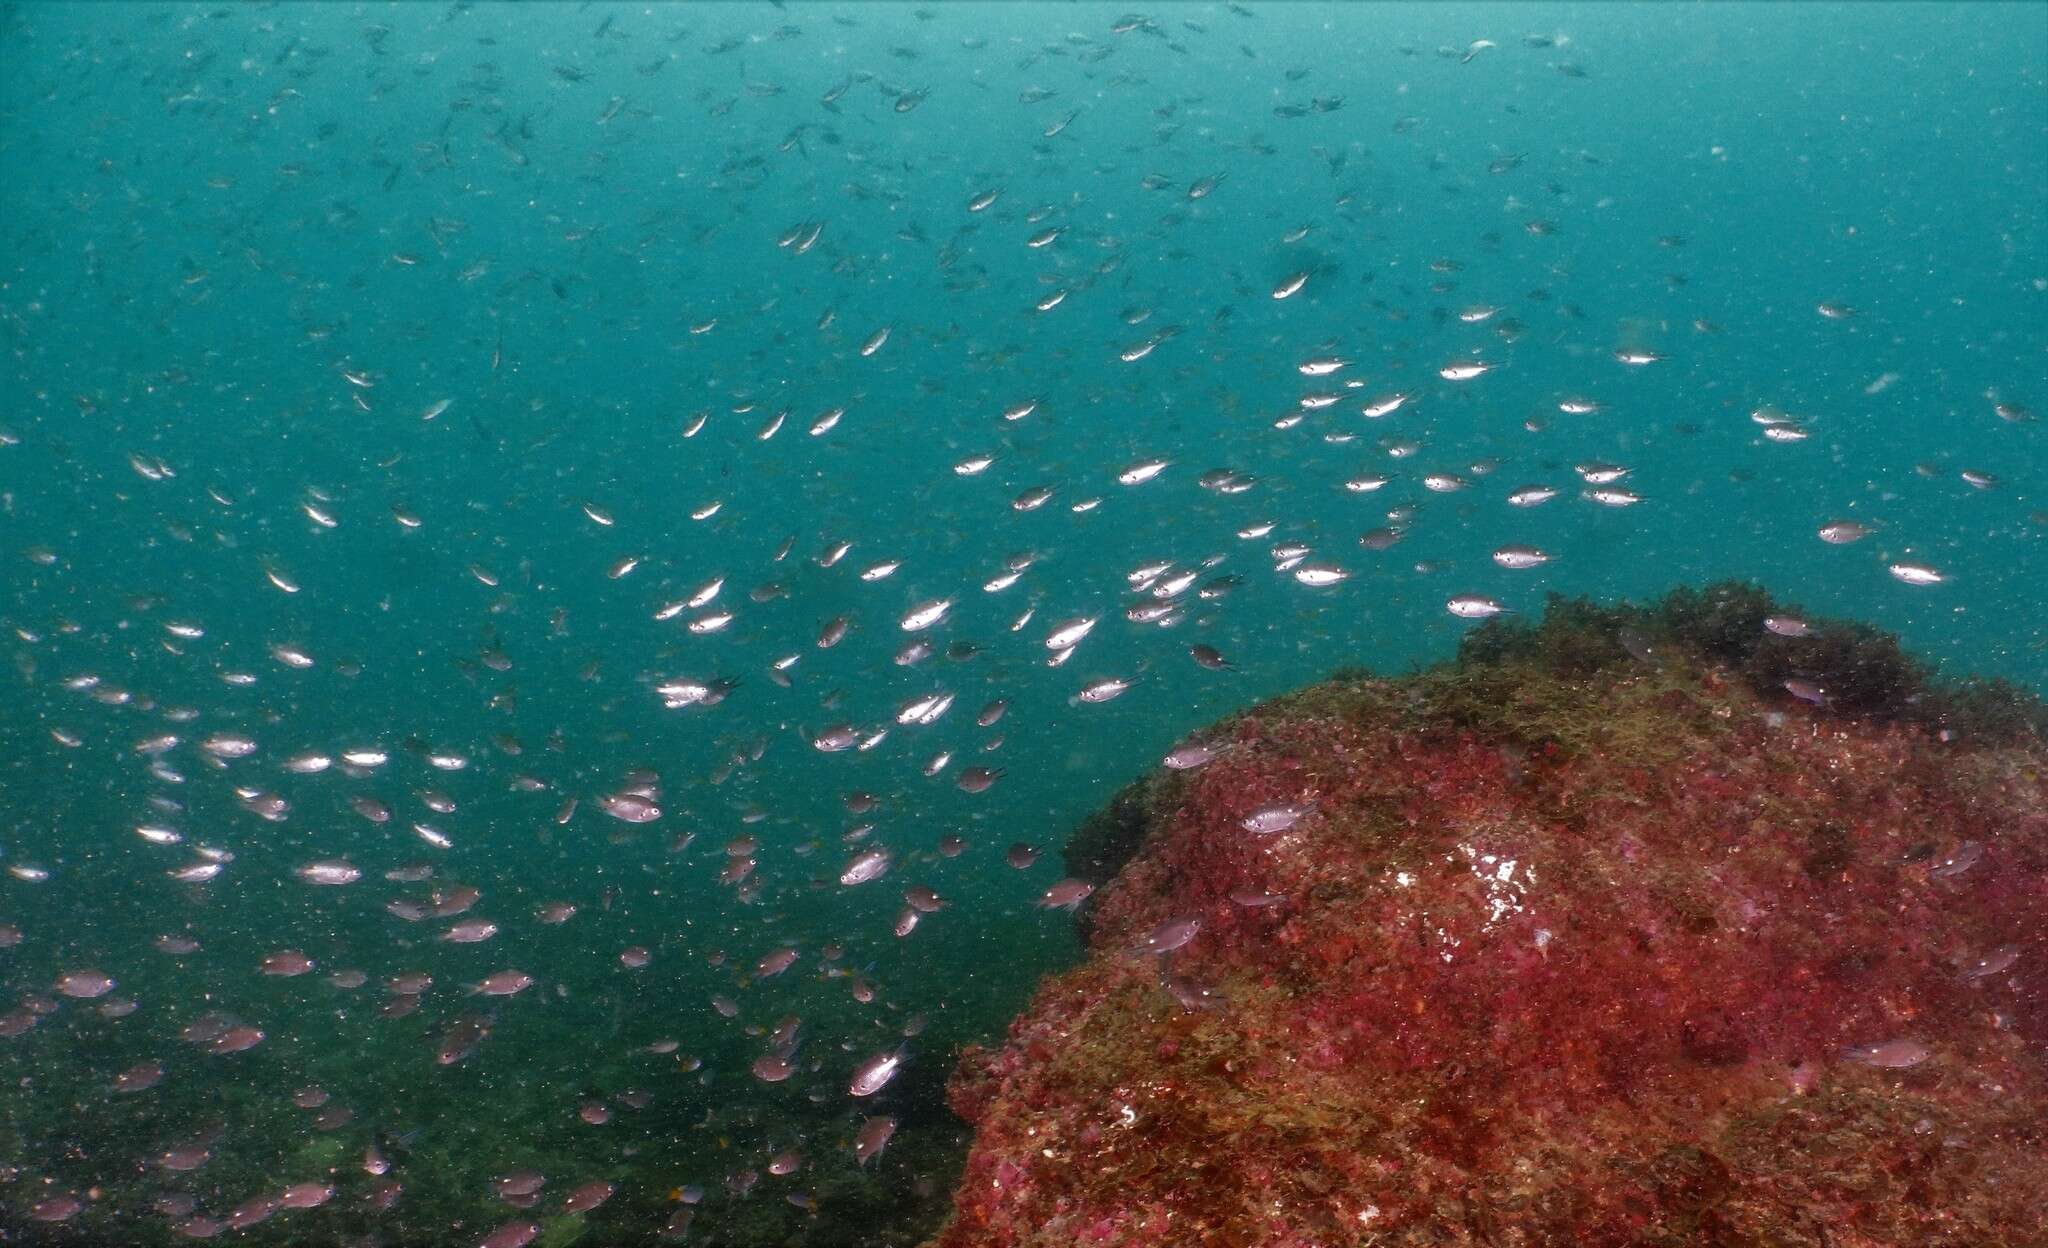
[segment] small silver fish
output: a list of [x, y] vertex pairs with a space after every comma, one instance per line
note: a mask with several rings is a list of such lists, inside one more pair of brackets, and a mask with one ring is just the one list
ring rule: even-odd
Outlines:
[[1083, 640], [1097, 624], [1099, 617], [1088, 616], [1070, 618], [1057, 623], [1046, 639], [1045, 645], [1048, 650], [1057, 651], [1071, 650]]
[[1512, 570], [1522, 570], [1541, 566], [1549, 561], [1550, 556], [1539, 548], [1525, 545], [1506, 545], [1493, 552], [1492, 559], [1500, 567]]
[[867, 1118], [857, 1132], [854, 1141], [854, 1148], [857, 1164], [864, 1166], [883, 1152], [898, 1127], [896, 1119], [887, 1115]]
[[1464, 595], [1449, 599], [1446, 603], [1446, 609], [1454, 616], [1467, 619], [1486, 619], [1505, 613], [1507, 609], [1494, 599], [1476, 595]]
[[1274, 803], [1259, 808], [1239, 821], [1242, 827], [1255, 835], [1273, 835], [1291, 828], [1315, 808], [1316, 802], [1311, 801], [1300, 803]]
[[1086, 685], [1075, 696], [1075, 700], [1082, 703], [1097, 704], [1112, 700], [1128, 690], [1132, 685], [1132, 681], [1119, 678], [1105, 678]]
[[952, 606], [952, 599], [931, 599], [916, 605], [900, 620], [900, 627], [907, 632], [919, 632], [934, 626], [944, 618]]
[[1529, 485], [1520, 487], [1509, 494], [1507, 501], [1512, 505], [1520, 507], [1533, 507], [1549, 501], [1557, 497], [1560, 492], [1557, 488], [1545, 485]]
[[898, 1072], [905, 1057], [905, 1049], [900, 1048], [875, 1054], [866, 1059], [857, 1066], [849, 1085], [849, 1094], [855, 1097], [866, 1097], [876, 1094], [891, 1081]]
[[1889, 571], [1892, 576], [1903, 583], [1914, 586], [1930, 586], [1944, 583], [1947, 579], [1946, 575], [1933, 567], [1922, 563], [1899, 561], [1889, 565]]
[[874, 847], [860, 853], [850, 860], [839, 876], [839, 882], [846, 887], [869, 882], [886, 874], [891, 862], [889, 851], [880, 847]]
[[1149, 931], [1139, 944], [1138, 952], [1152, 954], [1167, 954], [1185, 947], [1199, 934], [1201, 926], [1199, 916], [1165, 921]]
[[1045, 890], [1036, 903], [1040, 908], [1074, 910], [1095, 891], [1093, 885], [1081, 880], [1069, 878], [1057, 882]]
[[1932, 1056], [1932, 1050], [1916, 1040], [1901, 1038], [1883, 1042], [1849, 1048], [1842, 1051], [1841, 1057], [1845, 1060], [1883, 1069], [1904, 1069], [1918, 1065]]
[[1120, 472], [1117, 479], [1120, 485], [1134, 486], [1153, 480], [1171, 465], [1171, 461], [1164, 459], [1148, 459], [1132, 463]]

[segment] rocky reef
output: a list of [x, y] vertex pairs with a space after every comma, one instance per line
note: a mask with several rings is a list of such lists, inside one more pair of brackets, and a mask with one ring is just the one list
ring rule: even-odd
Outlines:
[[1828, 1248], [2041, 1245], [2048, 1212], [2048, 736], [2040, 702], [2002, 685], [1943, 685], [1887, 635], [1855, 625], [1798, 620], [1754, 587], [1722, 584], [1637, 608], [1553, 600], [1541, 624], [1492, 622], [1468, 635], [1456, 662], [1398, 680], [1348, 673], [1226, 719], [1198, 737], [1215, 755], [1196, 767], [1147, 775], [1076, 836], [1070, 868], [1106, 880], [1084, 918], [1091, 952], [1083, 966], [1045, 982], [1001, 1047], [968, 1051], [950, 1084], [950, 1103], [977, 1133], [939, 1248], [1740, 1245]]

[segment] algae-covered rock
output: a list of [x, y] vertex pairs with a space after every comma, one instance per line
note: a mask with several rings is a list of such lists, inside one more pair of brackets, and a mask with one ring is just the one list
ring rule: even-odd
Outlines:
[[1107, 883], [1138, 850], [1148, 829], [1149, 806], [1146, 782], [1141, 781], [1125, 787], [1113, 796], [1103, 809], [1087, 817], [1068, 839], [1062, 852], [1066, 875], [1097, 885]]
[[1476, 630], [1457, 663], [1397, 681], [1348, 676], [1263, 704], [1212, 729], [1214, 762], [1132, 787], [1091, 827], [1089, 848], [1136, 835], [1135, 852], [1092, 906], [1089, 961], [1044, 985], [1001, 1048], [969, 1051], [953, 1079], [952, 1104], [978, 1130], [941, 1248], [1069, 1248], [1073, 1245], [1496, 1245], [1966, 1246], [2038, 1244], [2048, 1216], [2048, 757], [2040, 704], [2003, 686], [1943, 686], [1884, 633], [1816, 620], [1798, 633], [1760, 590], [1720, 585], [1640, 609], [1557, 602], [1543, 623]]
[[341, 1166], [348, 1149], [347, 1141], [335, 1135], [322, 1134], [311, 1137], [293, 1153], [286, 1173], [292, 1178], [321, 1178]]
[[581, 1214], [562, 1214], [541, 1219], [541, 1233], [534, 1241], [535, 1248], [568, 1248], [581, 1240], [587, 1228], [586, 1218]]

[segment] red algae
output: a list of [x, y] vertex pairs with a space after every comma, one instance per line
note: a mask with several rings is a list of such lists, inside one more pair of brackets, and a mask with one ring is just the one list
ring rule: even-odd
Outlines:
[[[951, 1106], [977, 1130], [950, 1222], [932, 1248], [1741, 1245], [2040, 1245], [2048, 1209], [2048, 767], [2037, 705], [2006, 690], [1940, 690], [1881, 633], [1830, 625], [1801, 662], [1863, 663], [1855, 704], [1815, 706], [1770, 683], [1788, 660], [1743, 623], [1772, 605], [1752, 589], [1720, 587], [1640, 610], [1557, 603], [1542, 628], [1480, 629], [1456, 664], [1397, 681], [1342, 677], [1239, 714], [1201, 738], [1219, 749], [1203, 767], [1148, 777], [1119, 797], [1109, 820], [1130, 845], [1120, 871], [1096, 843], [1074, 852], [1108, 872], [1086, 915], [1089, 960], [1045, 984], [999, 1048], [968, 1051], [950, 1083]], [[1246, 816], [1280, 803], [1306, 812], [1271, 835], [1247, 831]], [[1148, 935], [1194, 920], [1193, 936], [1167, 956], [1144, 952]]]

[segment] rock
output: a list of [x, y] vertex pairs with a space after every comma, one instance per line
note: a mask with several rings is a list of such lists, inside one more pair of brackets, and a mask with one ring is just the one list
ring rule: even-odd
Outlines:
[[[1380, 1245], [1867, 1245], [2016, 1243], [2048, 1223], [2048, 768], [2041, 704], [2002, 686], [1940, 687], [1885, 634], [1818, 621], [1807, 638], [1767, 633], [1770, 599], [1750, 587], [1717, 586], [1638, 609], [1554, 601], [1542, 626], [1489, 624], [1470, 635], [1458, 663], [1400, 680], [1341, 677], [1257, 707], [1201, 735], [1229, 747], [1199, 770], [1149, 777], [1092, 827], [1086, 857], [1135, 828], [1136, 851], [1090, 906], [1088, 961], [1043, 985], [1002, 1046], [964, 1054], [950, 1101], [977, 1133], [939, 1248], [1227, 1245], [1238, 1248]], [[1279, 805], [1307, 811], [1267, 836], [1246, 831], [1247, 816]], [[1190, 921], [1194, 939], [1167, 956], [1144, 949]]]

